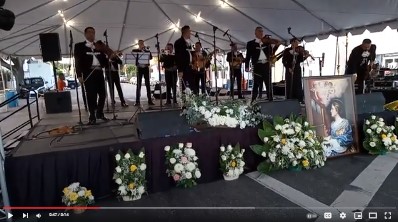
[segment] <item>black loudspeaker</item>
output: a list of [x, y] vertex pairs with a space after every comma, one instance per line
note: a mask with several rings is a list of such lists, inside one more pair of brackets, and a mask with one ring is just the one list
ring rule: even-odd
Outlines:
[[138, 135], [140, 139], [144, 139], [164, 137], [189, 134], [190, 132], [190, 126], [187, 121], [185, 117], [181, 116], [181, 110], [168, 110], [166, 111], [162, 111], [146, 112], [138, 113], [137, 118], [136, 124]]
[[65, 91], [61, 92], [50, 92], [44, 93], [44, 97], [46, 109], [46, 113], [48, 114], [61, 113], [72, 112], [72, 107], [71, 96], [70, 91]]
[[43, 60], [44, 62], [53, 61], [58, 61], [62, 60], [61, 53], [60, 42], [58, 33], [42, 33], [39, 35], [40, 39], [41, 49]]
[[360, 94], [356, 95], [357, 114], [360, 115], [360, 114], [371, 113], [384, 112], [385, 98], [382, 92], [374, 92], [372, 93], [364, 94]]
[[261, 107], [261, 113], [266, 115], [275, 116], [280, 116], [285, 118], [290, 116], [292, 114], [298, 116], [302, 114], [302, 110], [300, 104], [298, 100], [283, 100], [283, 101], [263, 102], [256, 103]]

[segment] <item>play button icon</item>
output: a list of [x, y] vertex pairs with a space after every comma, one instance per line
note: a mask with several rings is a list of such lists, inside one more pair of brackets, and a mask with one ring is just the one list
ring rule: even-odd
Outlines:
[[7, 216], [9, 220], [11, 218], [14, 216], [10, 213], [9, 212]]

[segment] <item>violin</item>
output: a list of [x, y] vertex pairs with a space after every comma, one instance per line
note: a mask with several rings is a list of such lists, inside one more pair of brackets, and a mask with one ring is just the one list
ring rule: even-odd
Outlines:
[[313, 60], [315, 60], [313, 56], [310, 54], [309, 55], [309, 51], [304, 49], [304, 47], [303, 46], [299, 46], [295, 48], [295, 52], [296, 52], [303, 55], [303, 57], [307, 58], [308, 57], [309, 57]]
[[122, 55], [122, 52], [120, 51], [115, 51], [110, 48], [100, 40], [94, 43], [95, 49], [96, 50], [105, 54], [111, 59]]
[[261, 40], [263, 44], [271, 44], [280, 45], [283, 43], [280, 40], [271, 38], [270, 37], [269, 35], [265, 35]]

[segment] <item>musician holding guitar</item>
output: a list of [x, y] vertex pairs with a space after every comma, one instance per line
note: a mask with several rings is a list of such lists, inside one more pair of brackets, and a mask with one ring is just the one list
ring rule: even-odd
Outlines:
[[206, 69], [210, 67], [210, 61], [209, 56], [210, 58], [211, 54], [208, 55], [202, 48], [202, 46], [200, 42], [196, 42], [195, 45], [195, 50], [192, 55], [192, 63], [194, 78], [194, 84], [195, 84], [192, 88], [194, 94], [198, 95], [200, 90], [202, 94], [206, 94]]
[[238, 52], [236, 43], [232, 43], [231, 46], [232, 52], [228, 52], [227, 55], [227, 59], [225, 59], [229, 62], [230, 68], [230, 94], [233, 99], [234, 97], [234, 86], [235, 80], [236, 78], [238, 93], [238, 97], [239, 99], [243, 99], [242, 92], [242, 83], [241, 85], [242, 77], [242, 70], [241, 72], [242, 67], [242, 63], [243, 63], [245, 59], [242, 53]]
[[350, 75], [356, 74], [357, 76], [355, 84], [358, 84], [358, 91], [356, 91], [356, 94], [364, 94], [364, 83], [369, 77], [369, 71], [370, 71], [369, 67], [375, 59], [376, 49], [375, 44], [372, 51], [371, 48], [371, 39], [364, 39], [361, 45], [358, 46], [353, 49], [349, 57], [347, 64], [347, 68], [345, 74]]

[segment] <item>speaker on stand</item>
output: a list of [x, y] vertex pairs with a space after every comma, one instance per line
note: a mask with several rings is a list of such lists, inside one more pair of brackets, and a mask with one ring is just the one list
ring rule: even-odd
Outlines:
[[39, 36], [43, 61], [43, 62], [47, 62], [51, 61], [53, 65], [54, 79], [54, 88], [58, 90], [57, 81], [57, 77], [56, 70], [55, 61], [59, 61], [62, 60], [61, 53], [60, 42], [58, 33], [40, 33]]
[[[55, 61], [59, 61], [62, 60], [60, 43], [59, 34], [57, 33], [42, 33], [39, 35], [40, 41], [41, 49], [43, 60], [43, 62], [52, 62], [53, 67], [54, 81], [54, 88], [58, 91], [57, 76], [56, 70]], [[44, 97], [46, 108], [46, 113], [55, 113], [70, 112], [72, 111], [71, 96], [69, 90], [68, 92], [45, 92]]]

